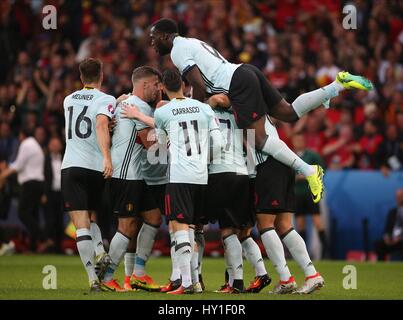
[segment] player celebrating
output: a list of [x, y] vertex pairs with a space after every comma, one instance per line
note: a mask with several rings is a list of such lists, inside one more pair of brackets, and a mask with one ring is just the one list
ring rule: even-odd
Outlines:
[[[147, 138], [146, 126], [138, 121], [128, 119], [122, 116], [122, 103], [119, 103], [116, 113], [117, 122], [112, 139], [112, 151], [114, 169], [110, 185], [113, 210], [118, 217], [119, 222], [117, 231], [111, 242], [109, 254], [112, 262], [105, 275], [104, 284], [115, 291], [123, 291], [113, 276], [115, 270], [125, 254], [125, 266], [126, 276], [124, 289], [131, 290], [130, 278], [133, 274], [135, 261], [140, 265], [143, 272], [146, 258], [135, 258], [136, 246], [141, 257], [148, 256], [152, 248], [156, 232], [144, 232], [137, 238], [141, 224], [140, 218], [144, 219], [144, 223], [158, 230], [161, 215], [155, 203], [148, 193], [147, 187], [144, 181], [141, 162], [144, 146], [148, 143]], [[160, 82], [160, 74], [157, 70], [146, 66], [135, 69], [132, 74], [133, 92], [123, 103], [129, 104], [133, 103], [143, 109], [149, 107], [146, 101], [154, 101], [158, 94]], [[138, 250], [139, 243], [143, 244]], [[144, 278], [144, 272], [140, 278]]]
[[256, 143], [257, 148], [305, 176], [308, 182], [315, 203], [320, 201], [323, 190], [323, 171], [321, 167], [307, 164], [288, 148], [286, 144], [276, 137], [268, 136], [265, 131], [264, 125], [265, 119], [264, 115], [268, 114], [280, 120], [288, 122], [295, 121], [313, 109], [328, 103], [330, 99], [338, 95], [341, 90], [354, 88], [368, 90], [373, 89], [370, 81], [362, 77], [352, 75], [347, 72], [340, 72], [334, 82], [317, 90], [300, 95], [291, 105], [285, 101], [276, 89], [272, 87], [260, 70], [252, 65], [246, 64], [239, 65], [230, 63], [216, 50], [199, 39], [179, 37], [177, 23], [170, 19], [160, 19], [152, 25], [150, 34], [152, 47], [162, 56], [170, 53], [172, 61], [193, 88], [193, 98], [203, 102], [208, 94], [222, 93], [228, 95], [239, 127], [243, 129], [255, 129]]
[[169, 182], [166, 189], [166, 212], [174, 233], [175, 248], [181, 275], [182, 285], [176, 290], [167, 293], [174, 294], [180, 294], [193, 293], [190, 262], [194, 244], [190, 243], [189, 226], [195, 223], [200, 215], [203, 202], [203, 196], [208, 177], [207, 170], [209, 143], [209, 139], [213, 139], [213, 158], [217, 158], [221, 150], [221, 135], [212, 110], [209, 106], [198, 101], [183, 96], [183, 84], [180, 76], [176, 71], [168, 70], [163, 73], [163, 84], [164, 90], [171, 101], [155, 111], [155, 125], [161, 135], [158, 139], [163, 139], [164, 131], [169, 139]]
[[94, 248], [90, 217], [94, 213], [99, 210], [99, 196], [103, 191], [105, 179], [111, 177], [113, 170], [110, 149], [110, 138], [108, 124], [113, 115], [116, 102], [115, 98], [100, 91], [103, 78], [102, 65], [99, 60], [89, 58], [80, 63], [79, 67], [81, 80], [85, 87], [65, 97], [64, 106], [66, 126], [66, 149], [62, 164], [61, 181], [65, 210], [69, 212], [72, 221], [76, 229], [76, 241], [81, 260], [88, 274], [91, 292], [97, 292], [107, 290], [99, 281], [105, 271], [109, 262], [105, 260], [102, 264], [99, 276], [97, 276], [94, 265]]

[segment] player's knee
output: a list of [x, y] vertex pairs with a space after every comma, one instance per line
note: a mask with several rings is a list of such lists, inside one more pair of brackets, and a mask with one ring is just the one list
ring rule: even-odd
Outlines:
[[288, 232], [292, 227], [291, 223], [289, 221], [279, 220], [281, 221], [276, 221], [275, 226], [276, 230], [279, 235], [282, 235]]
[[238, 234], [239, 239], [244, 239], [249, 237], [251, 233], [252, 228], [244, 228], [240, 229], [240, 230]]
[[258, 214], [256, 215], [257, 227], [260, 232], [262, 229], [274, 228], [275, 215], [267, 214]]
[[161, 214], [158, 213], [160, 212], [153, 213], [155, 212], [148, 214], [144, 216], [144, 222], [148, 224], [153, 226], [158, 227], [162, 224], [162, 221]]
[[128, 237], [132, 238], [134, 235], [136, 230], [136, 226], [135, 219], [125, 219], [119, 221], [118, 230], [121, 233]]
[[236, 234], [236, 232], [231, 228], [223, 228], [225, 229], [221, 229], [221, 233], [222, 239], [224, 239], [234, 234]]
[[279, 104], [275, 106], [270, 114], [271, 115], [275, 118], [282, 121], [287, 122], [295, 122], [300, 119], [299, 118], [292, 105], [292, 104], [288, 103], [286, 100], [282, 99]]

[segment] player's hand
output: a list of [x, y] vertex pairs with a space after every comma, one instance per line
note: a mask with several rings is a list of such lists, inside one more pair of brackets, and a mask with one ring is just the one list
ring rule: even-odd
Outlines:
[[217, 94], [212, 96], [208, 99], [208, 104], [213, 108], [217, 107], [228, 108], [231, 106], [230, 100], [227, 95], [223, 94]]
[[112, 163], [111, 159], [107, 159], [105, 158], [103, 162], [103, 175], [105, 179], [111, 178], [113, 173], [113, 170]]
[[141, 113], [136, 105], [130, 104], [123, 104], [121, 113], [122, 117], [122, 118], [137, 119], [138, 119]]
[[123, 101], [127, 99], [127, 97], [128, 99], [130, 95], [128, 94], [123, 94], [117, 98], [116, 103], [117, 104], [118, 104]]
[[115, 117], [113, 117], [109, 122], [108, 124], [109, 132], [113, 132], [113, 131], [117, 124], [117, 121]]

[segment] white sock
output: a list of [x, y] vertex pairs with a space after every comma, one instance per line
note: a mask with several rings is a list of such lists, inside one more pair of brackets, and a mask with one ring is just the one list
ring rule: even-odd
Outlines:
[[198, 282], [199, 282], [198, 261], [198, 252], [196, 251], [195, 236], [195, 231], [193, 228], [189, 228], [189, 235], [190, 243], [192, 248], [191, 265], [191, 271], [192, 283], [195, 284]]
[[82, 229], [77, 229], [76, 234], [76, 243], [79, 254], [83, 264], [87, 272], [90, 281], [98, 280], [95, 270], [94, 265], [94, 248], [90, 230], [85, 228], [80, 228]]
[[198, 271], [200, 275], [202, 272], [202, 261], [204, 253], [205, 243], [204, 233], [203, 230], [196, 230], [195, 233], [195, 242], [197, 243], [198, 249]]
[[225, 254], [227, 255], [228, 262], [231, 268], [233, 275], [234, 280], [243, 280], [243, 264], [242, 251], [242, 247], [236, 235], [232, 234], [232, 235], [228, 236], [223, 239], [224, 247]]
[[99, 227], [95, 222], [91, 222], [90, 227], [91, 234], [95, 251], [95, 253], [97, 257], [100, 255], [105, 253], [105, 249], [104, 249], [102, 237], [101, 232]]
[[338, 96], [340, 91], [344, 90], [344, 87], [335, 81], [332, 82], [332, 83], [326, 86], [310, 92], [305, 93], [297, 97], [295, 101], [292, 104], [292, 106], [299, 118], [300, 118], [307, 113], [312, 110], [322, 105], [323, 103], [332, 98]]
[[126, 252], [124, 256], [125, 274], [125, 276], [127, 276], [131, 277], [134, 272], [134, 267], [135, 253], [133, 252]]
[[262, 151], [270, 155], [277, 160], [286, 165], [292, 168], [305, 176], [311, 175], [315, 173], [314, 167], [310, 165], [305, 162], [296, 154], [281, 140], [276, 137], [268, 136], [266, 141], [263, 147], [262, 146]]
[[171, 281], [174, 281], [180, 279], [180, 270], [178, 265], [178, 261], [175, 250], [176, 243], [175, 239], [174, 234], [173, 232], [170, 232], [171, 244], [171, 254], [172, 270], [170, 278]]
[[287, 263], [285, 257], [283, 245], [274, 228], [269, 228], [271, 229], [262, 230], [261, 239], [264, 245], [266, 252], [274, 267], [278, 273], [281, 281], [288, 281], [291, 276], [291, 274], [288, 268]]
[[260, 249], [256, 242], [250, 237], [247, 238], [241, 242], [242, 248], [245, 254], [246, 259], [251, 263], [255, 270], [255, 275], [258, 276], [262, 276], [267, 274], [267, 273], [262, 256]]
[[104, 277], [104, 281], [109, 281], [113, 279], [113, 276], [116, 269], [119, 265], [124, 256], [128, 246], [130, 239], [121, 233], [120, 232], [116, 232], [110, 243], [109, 255], [112, 261], [107, 270]]
[[192, 285], [191, 272], [191, 260], [192, 250], [189, 237], [189, 232], [185, 230], [175, 231], [176, 246], [175, 249], [178, 261], [179, 268], [181, 273], [182, 285], [184, 287], [188, 287]]
[[228, 257], [228, 255], [225, 251], [224, 254], [224, 256], [226, 265], [226, 269], [228, 273], [228, 283], [231, 288], [233, 285], [234, 277], [232, 267], [230, 264]]
[[151, 254], [155, 239], [158, 232], [159, 227], [153, 226], [144, 222], [138, 234], [137, 240], [136, 255], [134, 269], [134, 275], [141, 277], [146, 274], [145, 270], [145, 266]]
[[302, 237], [292, 228], [285, 235], [282, 239], [283, 242], [288, 249], [291, 254], [293, 258], [298, 264], [304, 272], [306, 278], [307, 277], [311, 276], [317, 273], [317, 272], [311, 260], [307, 251], [306, 245]]

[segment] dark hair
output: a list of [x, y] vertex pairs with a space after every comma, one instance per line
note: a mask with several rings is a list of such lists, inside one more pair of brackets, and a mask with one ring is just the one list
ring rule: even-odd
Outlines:
[[20, 128], [19, 132], [23, 134], [26, 137], [32, 137], [34, 134], [33, 130], [26, 127], [21, 127], [23, 128]]
[[178, 26], [176, 22], [176, 21], [167, 18], [163, 18], [153, 23], [152, 28], [153, 31], [154, 30], [164, 33], [173, 34], [178, 33]]
[[178, 71], [171, 69], [165, 70], [162, 76], [162, 82], [166, 89], [167, 90], [171, 92], [175, 92], [179, 91], [182, 85], [182, 80], [181, 76]]
[[99, 81], [100, 79], [102, 67], [102, 62], [98, 59], [91, 58], [87, 58], [79, 64], [79, 67], [80, 73], [82, 77], [82, 81], [85, 83], [95, 83]]
[[157, 76], [160, 81], [161, 79], [161, 73], [157, 70], [151, 67], [147, 66], [142, 66], [133, 70], [132, 77], [132, 81], [133, 83], [137, 81], [146, 77], [153, 76]]

